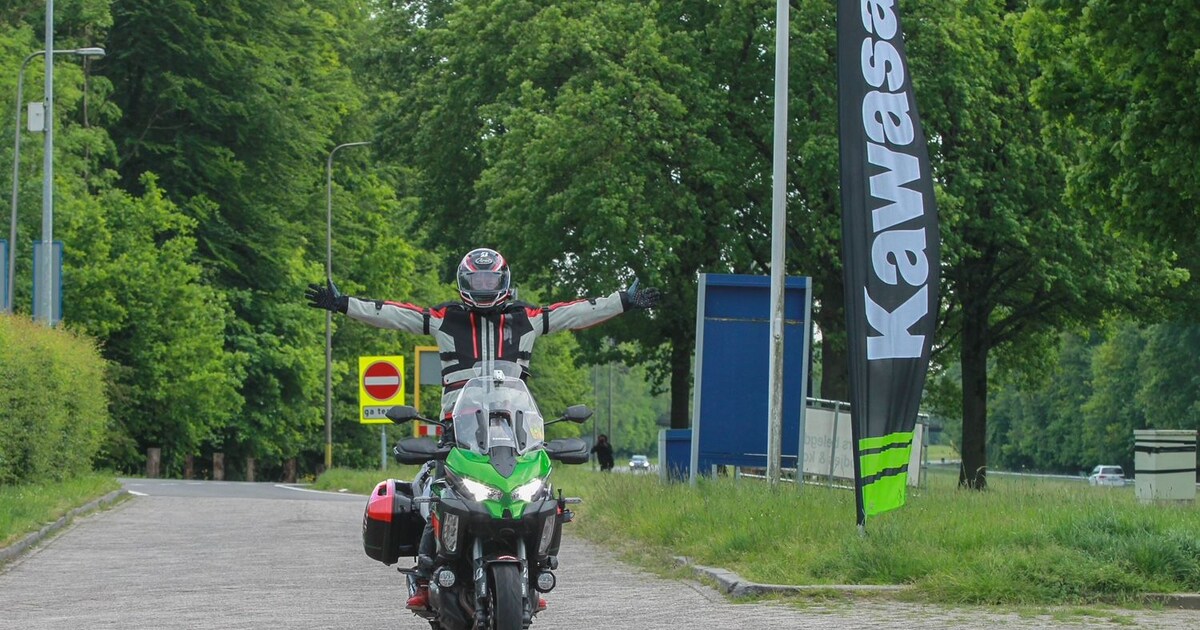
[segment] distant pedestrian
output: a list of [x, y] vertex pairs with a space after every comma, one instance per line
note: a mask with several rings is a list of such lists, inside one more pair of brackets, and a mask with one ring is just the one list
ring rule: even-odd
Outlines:
[[606, 472], [612, 470], [614, 466], [613, 450], [606, 435], [600, 434], [597, 439], [597, 441], [591, 449], [591, 452], [595, 453], [601, 470]]

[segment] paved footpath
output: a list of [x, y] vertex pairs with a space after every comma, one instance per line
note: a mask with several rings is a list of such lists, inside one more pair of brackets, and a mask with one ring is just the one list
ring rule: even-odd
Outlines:
[[[68, 530], [0, 570], [0, 629], [114, 628], [326, 629], [331, 628], [425, 630], [428, 625], [402, 610], [401, 575], [365, 557], [361, 547], [362, 497], [306, 492], [264, 484], [201, 484], [133, 482], [128, 488], [144, 493], [114, 508], [79, 520]], [[1200, 628], [1200, 613], [1185, 611], [1113, 612], [1113, 618], [1073, 617], [1059, 623], [1048, 616], [1027, 617], [968, 608], [951, 609], [883, 600], [798, 606], [773, 603], [734, 604], [699, 583], [658, 578], [619, 562], [611, 553], [569, 535], [564, 543], [558, 588], [550, 596], [550, 609], [538, 617], [533, 628], [655, 629], [660, 628], [730, 629], [865, 628], [1121, 628]]]

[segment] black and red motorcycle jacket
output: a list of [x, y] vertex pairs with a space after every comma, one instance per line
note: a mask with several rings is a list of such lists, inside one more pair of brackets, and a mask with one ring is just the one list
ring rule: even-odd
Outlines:
[[367, 300], [349, 297], [346, 314], [351, 318], [377, 327], [433, 336], [438, 346], [442, 368], [443, 398], [443, 414], [449, 411], [457, 397], [457, 392], [473, 374], [473, 366], [480, 361], [501, 360], [516, 362], [527, 373], [535, 342], [540, 336], [566, 330], [579, 330], [599, 324], [628, 310], [628, 298], [622, 290], [605, 297], [579, 300], [542, 307], [520, 302], [512, 302], [494, 309], [476, 310], [460, 302], [449, 302], [430, 307], [423, 307], [401, 302]]

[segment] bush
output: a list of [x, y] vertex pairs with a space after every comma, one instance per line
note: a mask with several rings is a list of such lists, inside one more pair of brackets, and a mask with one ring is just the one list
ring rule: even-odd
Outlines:
[[0, 485], [64, 479], [89, 472], [109, 420], [104, 384], [105, 364], [91, 340], [64, 330], [51, 330], [18, 317], [0, 315]]

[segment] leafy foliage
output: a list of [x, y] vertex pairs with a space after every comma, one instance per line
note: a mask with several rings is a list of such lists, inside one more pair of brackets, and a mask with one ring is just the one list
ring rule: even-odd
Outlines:
[[[433, 0], [400, 3], [377, 0], [65, 0], [56, 9], [56, 49], [104, 44], [106, 59], [55, 58], [56, 235], [65, 242], [66, 327], [95, 338], [108, 366], [111, 424], [102, 457], [115, 467], [137, 469], [146, 446], [162, 446], [173, 473], [187, 456], [226, 452], [232, 475], [251, 456], [268, 476], [294, 458], [304, 472], [321, 466], [323, 450], [323, 316], [302, 305], [302, 288], [323, 276], [326, 210], [331, 211], [333, 277], [347, 293], [430, 304], [453, 298], [450, 261], [472, 246], [496, 246], [511, 259], [524, 298], [550, 302], [625, 288], [636, 278], [665, 290], [659, 310], [632, 314], [577, 336], [559, 335], [539, 342], [533, 386], [548, 415], [579, 401], [593, 405], [597, 426], [609, 426], [605, 364], [615, 364], [612, 422], [617, 447], [650, 452], [663, 411], [659, 390], [670, 390], [670, 425], [688, 425], [696, 272], [767, 273], [769, 253], [774, 41], [774, 3]], [[942, 220], [944, 300], [935, 374], [926, 399], [948, 418], [964, 418], [961, 447], [973, 471], [997, 464], [1067, 470], [1098, 458], [1126, 457], [1133, 427], [1196, 425], [1198, 391], [1185, 369], [1197, 352], [1189, 271], [1197, 267], [1196, 87], [1197, 8], [1178, 0], [1130, 8], [1112, 0], [903, 2], [911, 75], [930, 140]], [[788, 271], [814, 277], [823, 397], [846, 397], [841, 278], [833, 2], [792, 2], [788, 194]], [[373, 463], [378, 436], [356, 423], [356, 356], [405, 353], [428, 340], [333, 320], [334, 455], [340, 465]], [[18, 177], [17, 312], [27, 316], [31, 281], [28, 243], [39, 236], [41, 141], [25, 131]], [[39, 46], [45, 3], [19, 0], [0, 6], [0, 92], [13, 93], [20, 63]], [[327, 189], [324, 167], [333, 147], [354, 140], [373, 144], [337, 153]], [[36, 61], [25, 79], [26, 101], [41, 98]], [[17, 133], [12, 103], [2, 102], [0, 133]]]
[[73, 197], [61, 208], [59, 230], [65, 244], [65, 303], [71, 306], [70, 325], [105, 340], [103, 352], [111, 364], [112, 415], [114, 422], [106, 451], [107, 464], [126, 470], [137, 471], [147, 446], [161, 447], [168, 471], [179, 472], [185, 456], [195, 453], [235, 417], [242, 403], [238, 390], [246, 356], [224, 351], [223, 333], [232, 315], [220, 292], [202, 283], [202, 269], [195, 261], [194, 222], [168, 201], [152, 176], [143, 179], [145, 192], [139, 199], [112, 188], [96, 196]]
[[1197, 327], [1166, 324], [1143, 326], [1125, 320], [1086, 339], [1075, 335], [1064, 335], [1058, 348], [1057, 367], [1036, 387], [1014, 383], [1001, 383], [990, 404], [996, 421], [992, 440], [996, 464], [1009, 469], [1025, 469], [1075, 474], [1105, 462], [1133, 469], [1133, 431], [1144, 429], [1200, 429], [1200, 418], [1196, 410], [1196, 336], [1200, 331]]
[[0, 315], [0, 387], [0, 485], [59, 480], [89, 472], [100, 447], [108, 419], [105, 389], [105, 364], [91, 339], [65, 332], [49, 330], [14, 316]]

